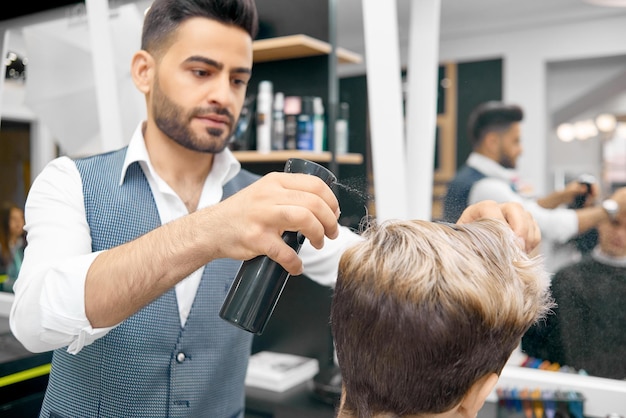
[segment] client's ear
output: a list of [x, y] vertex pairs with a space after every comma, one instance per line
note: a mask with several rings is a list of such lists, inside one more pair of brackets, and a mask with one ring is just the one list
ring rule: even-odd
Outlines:
[[459, 406], [458, 411], [464, 418], [475, 418], [478, 412], [482, 408], [487, 397], [492, 391], [499, 379], [498, 375], [494, 373], [487, 374], [474, 383], [464, 397]]

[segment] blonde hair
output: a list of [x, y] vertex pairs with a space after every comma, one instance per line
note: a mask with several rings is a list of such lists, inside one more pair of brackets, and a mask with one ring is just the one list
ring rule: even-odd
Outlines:
[[462, 225], [418, 221], [386, 221], [379, 225], [371, 224], [362, 233], [364, 240], [348, 249], [342, 256], [331, 312], [332, 329], [345, 390], [344, 408], [362, 418], [385, 412], [400, 415], [445, 412], [460, 402], [463, 396], [478, 379], [490, 373], [499, 373], [526, 330], [553, 306], [549, 291], [549, 278], [539, 258], [530, 258], [520, 247], [511, 227], [500, 221], [486, 219]]

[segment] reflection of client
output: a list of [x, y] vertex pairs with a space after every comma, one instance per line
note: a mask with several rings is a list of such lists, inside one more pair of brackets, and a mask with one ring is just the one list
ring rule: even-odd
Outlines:
[[469, 224], [457, 225], [417, 221], [389, 221], [372, 226], [363, 233], [364, 241], [351, 247], [342, 255], [331, 311], [332, 330], [343, 380], [342, 398], [338, 418], [433, 416], [445, 413], [447, 417], [474, 417], [497, 382], [499, 374], [526, 330], [551, 307], [548, 276], [538, 258], [531, 258], [519, 248], [515, 236], [505, 224], [494, 220], [481, 220]]
[[541, 322], [530, 329], [523, 339], [522, 348], [528, 355], [578, 369], [584, 369], [589, 375], [626, 380], [626, 309], [624, 304], [626, 300], [626, 214], [618, 214], [614, 221], [603, 221], [598, 226], [598, 243], [589, 256], [579, 262], [563, 268], [556, 273], [552, 280], [551, 289], [557, 304], [556, 315], [550, 315], [545, 325]]

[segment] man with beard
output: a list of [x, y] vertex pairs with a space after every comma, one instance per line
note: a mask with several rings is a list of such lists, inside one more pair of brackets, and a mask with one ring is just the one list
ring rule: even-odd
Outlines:
[[[146, 96], [147, 119], [140, 123], [126, 148], [81, 159], [59, 158], [49, 163], [32, 184], [25, 210], [28, 245], [17, 285], [10, 320], [12, 332], [27, 349], [34, 352], [54, 351], [49, 381], [41, 412], [41, 417], [182, 417], [241, 418], [244, 413], [244, 381], [253, 335], [219, 318], [219, 311], [242, 261], [264, 254], [281, 264], [292, 276], [303, 273], [322, 284], [334, 285], [341, 251], [361, 237], [338, 225], [340, 209], [332, 190], [318, 177], [303, 174], [271, 173], [261, 178], [243, 169], [226, 146], [242, 108], [252, 69], [252, 43], [259, 25], [254, 0], [155, 0], [144, 18], [141, 49], [132, 57], [131, 72], [136, 87]], [[540, 233], [531, 215], [519, 205], [490, 202], [468, 208], [461, 222], [486, 217], [505, 219], [531, 250], [538, 244]], [[300, 231], [307, 239], [299, 255], [281, 239], [283, 231]]]
[[481, 104], [474, 109], [468, 119], [468, 136], [472, 146], [472, 151], [467, 160], [450, 183], [444, 200], [443, 219], [448, 222], [456, 222], [462, 212], [468, 205], [486, 200], [493, 200], [497, 202], [519, 202], [533, 215], [541, 230], [542, 236], [542, 251], [546, 256], [546, 268], [552, 272], [556, 271], [565, 261], [556, 257], [555, 246], [564, 244], [571, 239], [592, 229], [601, 221], [612, 219], [619, 213], [626, 213], [626, 187], [615, 191], [612, 196], [600, 205], [595, 205], [595, 200], [599, 193], [597, 185], [593, 184], [585, 207], [578, 209], [571, 209], [566, 206], [578, 196], [587, 193], [587, 186], [577, 181], [569, 182], [564, 189], [555, 192], [545, 197], [536, 199], [524, 196], [518, 189], [517, 181], [516, 162], [522, 151], [520, 136], [523, 111], [519, 106], [495, 101], [490, 101]]

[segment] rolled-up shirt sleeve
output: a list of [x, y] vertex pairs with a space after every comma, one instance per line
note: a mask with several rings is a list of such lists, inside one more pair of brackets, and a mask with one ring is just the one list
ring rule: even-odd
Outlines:
[[85, 312], [84, 293], [87, 272], [98, 253], [92, 252], [90, 231], [86, 220], [80, 176], [73, 161], [65, 156], [51, 161], [33, 182], [25, 206], [27, 241], [23, 264], [14, 287], [15, 297], [10, 316], [11, 331], [27, 350], [34, 352], [43, 352], [67, 346], [70, 353], [77, 353], [84, 347], [109, 332], [111, 328], [92, 329]]

